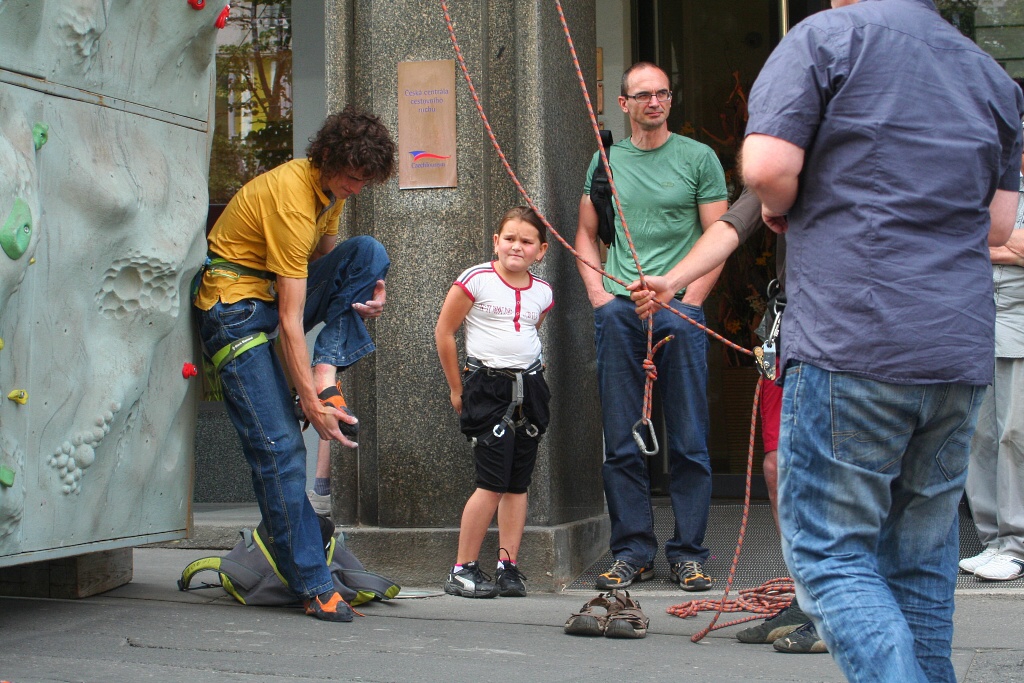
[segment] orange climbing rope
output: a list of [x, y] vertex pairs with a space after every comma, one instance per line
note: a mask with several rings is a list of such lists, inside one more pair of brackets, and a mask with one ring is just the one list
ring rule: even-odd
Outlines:
[[[776, 579], [757, 589], [742, 591], [739, 600], [727, 601], [743, 541], [749, 510], [755, 424], [762, 379], [759, 379], [755, 393], [751, 427], [743, 518], [736, 550], [723, 597], [720, 601], [690, 601], [697, 603], [710, 603], [711, 607], [689, 606], [685, 603], [669, 608], [668, 612], [685, 618], [705, 609], [718, 609], [717, 614], [708, 627], [691, 638], [696, 643], [714, 628], [718, 618], [723, 611], [744, 611], [748, 607], [755, 607], [757, 614], [766, 614], [769, 607], [779, 606], [771, 611], [778, 611], [783, 600], [781, 587], [789, 579]], [[491, 143], [511, 180], [530, 208], [534, 210], [551, 235], [579, 261], [594, 271], [624, 287], [629, 284], [582, 257], [554, 228], [535, 204], [517, 177], [498, 142], [484, 110], [459, 45], [446, 0], [440, 0], [447, 28], [459, 66]], [[644, 274], [621, 205], [607, 156], [600, 138], [600, 129], [560, 0], [555, 0], [560, 22], [567, 41], [597, 144], [601, 161], [608, 177], [615, 205], [629, 249], [641, 282], [645, 284]], [[671, 340], [671, 335], [653, 344], [653, 319], [647, 321], [647, 355], [642, 365], [646, 376], [643, 413], [634, 428], [634, 437], [643, 452], [650, 453], [639, 435], [638, 429], [641, 424], [647, 426], [657, 451], [653, 427], [650, 420], [652, 387], [657, 375], [653, 356], [664, 344]], [[655, 300], [655, 305], [683, 319], [734, 350], [747, 355], [754, 355], [753, 351], [741, 347], [668, 305]], [[770, 585], [761, 598], [754, 598], [752, 591], [758, 591]], [[717, 627], [719, 628], [759, 618], [754, 616]]]
[[[722, 598], [718, 600], [704, 599], [687, 601], [667, 608], [667, 612], [681, 618], [695, 616], [701, 611], [716, 611], [715, 615], [708, 626], [693, 635], [691, 641], [697, 643], [712, 631], [761, 618], [777, 613], [792, 602], [793, 583], [790, 578], [774, 578], [756, 588], [740, 590], [740, 598], [729, 600], [729, 596], [742, 548], [749, 515], [755, 431], [762, 386], [764, 379], [762, 375], [756, 385], [752, 408], [743, 511], [737, 544]], [[723, 612], [752, 612], [754, 615], [715, 626]]]

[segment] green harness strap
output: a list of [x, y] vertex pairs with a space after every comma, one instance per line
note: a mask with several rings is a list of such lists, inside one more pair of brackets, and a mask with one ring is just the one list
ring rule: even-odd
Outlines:
[[260, 332], [239, 339], [226, 345], [217, 352], [211, 359], [214, 364], [216, 373], [219, 373], [225, 364], [249, 350], [270, 341], [265, 332]]
[[276, 280], [276, 275], [270, 271], [260, 270], [236, 263], [210, 253], [209, 252], [206, 266], [207, 270], [231, 273], [235, 279], [241, 276], [249, 276], [269, 280]]
[[[273, 281], [277, 277], [273, 272], [260, 270], [236, 263], [215, 255], [213, 252], [209, 252], [206, 260], [193, 282], [192, 300], [194, 301], [198, 293], [203, 273], [209, 269], [215, 275], [219, 271], [222, 277], [232, 277], [237, 280], [241, 276], [250, 276]], [[218, 374], [225, 364], [242, 354], [251, 349], [268, 342], [269, 339], [265, 333], [261, 332], [237, 340], [226, 345], [213, 355], [212, 361]]]

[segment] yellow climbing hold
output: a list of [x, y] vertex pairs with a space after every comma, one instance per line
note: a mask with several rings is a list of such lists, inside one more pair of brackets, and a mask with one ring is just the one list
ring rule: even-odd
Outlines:
[[15, 389], [10, 392], [7, 396], [7, 398], [13, 401], [22, 405], [26, 404], [28, 400], [28, 395], [26, 391], [19, 389]]
[[33, 257], [31, 257], [29, 261], [29, 265], [34, 265], [36, 261], [37, 260]]
[[0, 338], [0, 349], [1, 351], [4, 347], [4, 342], [2, 338]]

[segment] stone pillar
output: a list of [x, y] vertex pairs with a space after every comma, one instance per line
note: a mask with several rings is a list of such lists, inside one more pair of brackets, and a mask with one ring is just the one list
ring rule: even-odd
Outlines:
[[[510, 206], [524, 203], [505, 173], [486, 136], [467, 87], [457, 69], [458, 188], [399, 191], [397, 178], [352, 200], [352, 232], [371, 234], [383, 243], [392, 258], [386, 314], [373, 324], [378, 351], [349, 371], [343, 381], [361, 422], [359, 452], [336, 452], [332, 471], [337, 520], [352, 525], [348, 543], [367, 565], [413, 586], [439, 582], [445, 566], [454, 561], [461, 510], [474, 486], [472, 449], [459, 432], [433, 342], [433, 329], [446, 292], [460, 270], [489, 258], [496, 219]], [[596, 146], [557, 12], [548, 0], [452, 0], [450, 9], [464, 55], [499, 141], [529, 194], [556, 229], [572, 242], [586, 167]], [[556, 305], [541, 331], [552, 396], [552, 423], [541, 447], [530, 495], [528, 526], [520, 558], [534, 588], [558, 588], [607, 549], [607, 526], [600, 475], [601, 459], [600, 411], [596, 388], [592, 315], [571, 255], [556, 242], [536, 272], [554, 286]], [[439, 2], [412, 0], [326, 0], [327, 107], [334, 111], [350, 101], [376, 112], [399, 138], [397, 116], [397, 63], [455, 58]], [[564, 7], [592, 91], [594, 74], [594, 12], [590, 0], [569, 0]], [[487, 566], [497, 550], [496, 540], [489, 537], [480, 554]]]

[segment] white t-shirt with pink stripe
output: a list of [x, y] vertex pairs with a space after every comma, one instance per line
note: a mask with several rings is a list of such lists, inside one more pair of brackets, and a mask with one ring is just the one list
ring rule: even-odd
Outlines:
[[524, 288], [513, 287], [496, 272], [492, 261], [469, 268], [458, 277], [454, 284], [462, 289], [474, 303], [464, 322], [467, 355], [492, 368], [526, 368], [541, 356], [541, 344], [536, 327], [542, 315], [554, 306], [553, 291], [547, 282], [530, 274], [530, 283]]

